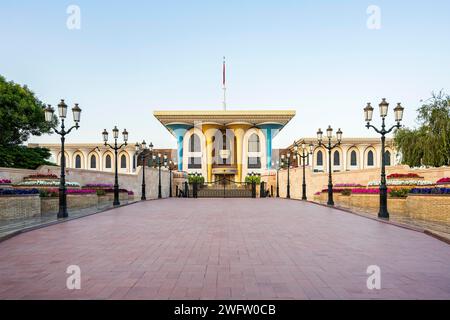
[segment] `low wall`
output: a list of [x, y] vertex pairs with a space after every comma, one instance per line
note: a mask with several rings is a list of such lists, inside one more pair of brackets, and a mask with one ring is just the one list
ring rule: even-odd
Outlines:
[[[94, 170], [66, 168], [66, 181], [70, 181], [77, 182], [83, 185], [90, 183], [114, 183], [114, 172], [107, 172]], [[35, 170], [8, 168], [0, 167], [0, 179], [10, 179], [14, 183], [21, 182], [27, 176], [39, 173], [42, 174], [52, 174], [60, 175], [60, 167], [54, 166], [41, 166]], [[118, 173], [120, 188], [133, 191], [139, 199], [141, 195], [142, 177], [142, 167], [138, 167], [134, 173]], [[146, 167], [145, 173], [146, 193], [147, 199], [156, 199], [158, 196], [158, 169]], [[161, 170], [161, 182], [162, 198], [169, 197], [169, 171], [163, 167]], [[177, 179], [179, 184], [185, 181], [182, 176]], [[175, 176], [177, 172], [173, 170], [172, 174]], [[175, 183], [172, 187], [175, 189]]]
[[[96, 208], [98, 204], [98, 197], [96, 194], [80, 195], [72, 194], [74, 195], [67, 195], [67, 206], [68, 210], [76, 210], [94, 207]], [[59, 197], [42, 197], [41, 200], [41, 214], [57, 213], [59, 209]]]
[[36, 195], [16, 195], [0, 196], [0, 220], [6, 220], [24, 218], [39, 216], [41, 213], [41, 204], [40, 199], [38, 194]]
[[[380, 180], [380, 168], [372, 168], [370, 169], [355, 170], [338, 172], [333, 172], [333, 184], [344, 183], [354, 183], [366, 186], [369, 181]], [[399, 165], [395, 166], [387, 166], [386, 171], [387, 175], [394, 173], [415, 173], [427, 180], [434, 182], [443, 177], [450, 177], [450, 167], [428, 168], [411, 168], [405, 165]], [[308, 199], [313, 199], [314, 193], [326, 188], [328, 184], [328, 173], [320, 173], [312, 172], [311, 168], [307, 167], [305, 176], [307, 187], [307, 195]], [[302, 168], [290, 169], [290, 192], [291, 198], [300, 199], [302, 194]], [[279, 170], [279, 177], [280, 197], [286, 197], [287, 174], [287, 170]], [[274, 172], [270, 178], [265, 178], [269, 184], [273, 185], [273, 190], [276, 190], [276, 176]]]
[[444, 222], [450, 225], [450, 195], [418, 195], [414, 194], [408, 196], [406, 204], [406, 209], [408, 213], [411, 218], [418, 219], [441, 222]]

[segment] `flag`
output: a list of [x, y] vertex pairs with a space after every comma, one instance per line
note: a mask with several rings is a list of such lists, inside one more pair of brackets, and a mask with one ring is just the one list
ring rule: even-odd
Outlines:
[[225, 61], [225, 57], [223, 57], [223, 87], [225, 87], [225, 68], [226, 70]]

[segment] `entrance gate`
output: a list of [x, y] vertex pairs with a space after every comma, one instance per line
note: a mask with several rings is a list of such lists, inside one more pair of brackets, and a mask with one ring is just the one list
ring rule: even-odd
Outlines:
[[228, 178], [224, 177], [220, 179], [212, 182], [206, 182], [202, 184], [193, 183], [189, 184], [190, 196], [197, 198], [254, 198], [256, 197], [256, 184], [254, 183], [240, 182], [234, 181]]

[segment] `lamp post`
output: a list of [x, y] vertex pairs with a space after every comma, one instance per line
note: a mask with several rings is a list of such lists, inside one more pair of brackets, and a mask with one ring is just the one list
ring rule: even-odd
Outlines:
[[[279, 195], [279, 173], [280, 167], [280, 163], [277, 159], [276, 164], [276, 196], [278, 199]], [[272, 161], [272, 167], [274, 167], [274, 163]]]
[[158, 153], [158, 155], [153, 155], [153, 166], [158, 168], [158, 198], [161, 199], [162, 197], [161, 178], [161, 167], [163, 166], [167, 166], [167, 155], [162, 156], [161, 153]]
[[381, 167], [380, 196], [380, 206], [378, 216], [380, 218], [389, 219], [389, 214], [387, 206], [387, 190], [385, 168], [385, 135], [391, 132], [395, 128], [401, 128], [400, 122], [402, 121], [404, 108], [398, 103], [394, 110], [396, 124], [391, 127], [390, 129], [386, 130], [385, 117], [387, 116], [389, 104], [384, 97], [379, 105], [380, 117], [382, 118], [382, 122], [381, 129], [378, 129], [374, 126], [369, 123], [372, 121], [373, 112], [373, 108], [369, 102], [364, 109], [365, 121], [367, 122], [366, 126], [368, 129], [372, 128], [381, 135], [382, 152]]
[[327, 131], [327, 135], [328, 143], [323, 145], [322, 141], [323, 133], [320, 128], [317, 133], [318, 144], [328, 150], [328, 169], [329, 173], [328, 186], [328, 198], [327, 205], [332, 206], [334, 206], [333, 195], [332, 172], [332, 165], [331, 152], [336, 146], [340, 145], [342, 138], [342, 132], [340, 128], [336, 133], [337, 143], [333, 144], [331, 142], [333, 133], [333, 129], [329, 126], [326, 131]]
[[171, 160], [170, 160], [168, 165], [169, 173], [169, 197], [173, 197], [172, 190], [172, 172], [174, 167], [176, 167], [176, 162], [174, 162]]
[[302, 185], [302, 200], [307, 201], [306, 190], [305, 170], [306, 160], [310, 154], [311, 155], [313, 151], [313, 146], [311, 143], [309, 146], [309, 151], [308, 151], [304, 140], [301, 145], [302, 151], [300, 155], [298, 148], [299, 150], [299, 146], [296, 141], [295, 143], [294, 141], [294, 151], [297, 156], [302, 160], [302, 168], [303, 172]]
[[69, 134], [74, 128], [78, 130], [79, 126], [81, 110], [76, 102], [75, 105], [72, 109], [73, 118], [75, 125], [66, 130], [64, 122], [67, 114], [67, 106], [62, 99], [58, 106], [58, 114], [61, 121], [61, 125], [59, 130], [53, 127], [54, 115], [54, 110], [49, 104], [44, 110], [45, 118], [46, 122], [50, 123], [55, 133], [61, 136], [61, 169], [59, 189], [59, 210], [57, 216], [59, 218], [64, 218], [68, 217], [67, 206], [67, 196], [65, 180], [65, 168], [66, 162], [64, 146], [65, 148], [65, 136]]
[[122, 132], [124, 143], [119, 146], [118, 145], [117, 141], [119, 134], [119, 130], [116, 125], [113, 130], [114, 145], [110, 145], [107, 141], [108, 141], [108, 133], [105, 128], [102, 134], [104, 142], [104, 145], [114, 150], [115, 154], [115, 173], [114, 192], [114, 196], [113, 205], [116, 206], [120, 205], [119, 196], [118, 170], [118, 152], [122, 147], [127, 146], [128, 137], [128, 133], [126, 129]]
[[142, 165], [142, 183], [141, 200], [146, 200], [146, 191], [145, 172], [145, 166], [147, 165], [146, 160], [148, 154], [149, 152], [151, 157], [152, 155], [153, 149], [153, 145], [152, 143], [147, 147], [145, 140], [140, 144], [138, 143], [135, 144], [136, 151], [138, 158], [139, 156], [141, 157]]
[[[290, 199], [290, 171], [291, 159], [291, 155], [289, 151], [286, 156], [283, 153], [281, 156], [281, 165], [284, 166], [282, 167], [287, 166], [287, 191], [286, 198]], [[296, 159], [296, 157], [297, 156], [293, 155], [293, 158]]]

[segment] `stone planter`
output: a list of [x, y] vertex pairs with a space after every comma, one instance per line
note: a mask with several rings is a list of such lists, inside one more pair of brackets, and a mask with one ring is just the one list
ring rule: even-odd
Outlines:
[[[128, 193], [126, 192], [119, 192], [119, 201], [122, 202], [127, 203], [128, 201]], [[108, 192], [106, 195], [108, 201], [112, 203], [114, 199], [114, 193], [112, 192]]]
[[356, 211], [370, 213], [377, 213], [379, 210], [379, 195], [377, 194], [351, 194], [349, 203], [351, 209]]
[[34, 195], [0, 195], [0, 220], [6, 220], [27, 218], [32, 217], [39, 216], [41, 211], [41, 206], [40, 199], [38, 194]]
[[350, 208], [350, 201], [351, 197], [350, 195], [334, 194], [334, 200], [336, 205], [343, 208]]
[[[97, 208], [98, 200], [97, 194], [87, 194], [83, 195], [77, 194], [68, 194], [67, 197], [67, 206], [68, 210], [77, 210], [89, 208]], [[48, 214], [57, 213], [59, 209], [59, 197], [41, 197], [41, 214]]]
[[408, 213], [406, 208], [406, 204], [407, 198], [392, 198], [388, 196], [388, 211], [390, 215], [399, 216], [408, 216]]
[[437, 222], [442, 222], [450, 224], [450, 195], [428, 195], [411, 194], [407, 196], [406, 205], [406, 209], [410, 217], [414, 219], [418, 219]]

